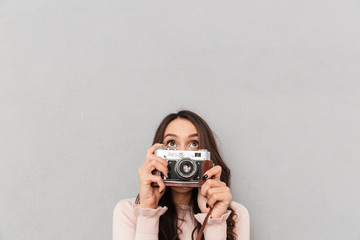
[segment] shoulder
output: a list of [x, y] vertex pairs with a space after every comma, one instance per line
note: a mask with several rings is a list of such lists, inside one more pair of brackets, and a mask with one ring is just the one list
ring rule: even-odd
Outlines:
[[120, 201], [115, 205], [115, 209], [132, 209], [132, 208], [135, 203], [135, 198], [130, 198], [128, 199], [124, 199]]
[[125, 217], [130, 220], [136, 219], [135, 218], [133, 211], [133, 210], [135, 203], [135, 198], [131, 198], [129, 199], [125, 199], [118, 202], [115, 206], [113, 213], [114, 217]]
[[249, 213], [246, 207], [243, 205], [239, 203], [232, 201], [230, 205], [233, 209], [236, 215], [234, 219], [235, 221], [235, 231], [237, 235], [238, 239], [250, 240], [250, 220]]
[[127, 199], [124, 199], [118, 202], [115, 206], [114, 211], [130, 211], [132, 210], [134, 205], [135, 205], [135, 198], [131, 198]]
[[249, 212], [247, 208], [243, 205], [237, 202], [233, 201], [230, 204], [230, 205], [234, 211], [237, 216], [236, 220], [239, 221], [249, 221]]

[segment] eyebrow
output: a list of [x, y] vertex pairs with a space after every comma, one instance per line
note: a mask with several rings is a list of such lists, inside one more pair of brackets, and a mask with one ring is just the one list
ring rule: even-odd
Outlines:
[[[164, 139], [169, 136], [175, 137], [179, 137], [177, 135], [170, 133], [168, 135], [167, 133], [164, 137]], [[193, 133], [195, 134], [191, 134], [187, 137], [193, 137], [198, 136], [198, 133]]]

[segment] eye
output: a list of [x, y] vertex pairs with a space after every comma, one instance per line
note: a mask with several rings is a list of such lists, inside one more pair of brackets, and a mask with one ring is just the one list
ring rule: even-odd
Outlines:
[[199, 143], [196, 141], [192, 141], [190, 145], [191, 148], [198, 148], [199, 147]]
[[166, 145], [169, 147], [174, 148], [172, 147], [176, 147], [176, 144], [174, 140], [169, 140], [171, 141], [168, 141]]

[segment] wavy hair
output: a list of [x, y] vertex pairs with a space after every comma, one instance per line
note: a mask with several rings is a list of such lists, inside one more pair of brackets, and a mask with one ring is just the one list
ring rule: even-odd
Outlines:
[[[169, 123], [178, 118], [188, 119], [195, 127], [199, 135], [199, 149], [207, 149], [211, 154], [211, 159], [215, 165], [221, 166], [222, 172], [220, 179], [230, 188], [230, 170], [220, 156], [214, 136], [213, 132], [205, 121], [200, 116], [193, 112], [187, 110], [183, 110], [176, 113], [169, 114], [162, 120], [155, 133], [153, 144], [158, 143], [162, 143], [163, 141], [165, 130]], [[173, 203], [170, 189], [167, 189], [157, 205], [161, 206], [165, 206], [169, 209], [160, 217], [159, 230], [159, 240], [179, 240], [179, 234], [181, 230], [178, 225], [178, 217], [175, 204]], [[230, 205], [228, 208], [232, 212], [227, 220], [227, 240], [235, 240], [237, 237], [234, 230], [235, 226], [235, 220], [237, 216]], [[198, 189], [194, 188], [192, 191], [192, 196], [189, 204], [192, 205], [193, 212], [194, 214], [201, 213], [197, 201]], [[195, 238], [194, 234], [200, 230], [201, 224], [198, 222], [192, 233], [192, 239]], [[139, 204], [139, 195], [135, 201]], [[203, 235], [201, 239], [205, 239]]]

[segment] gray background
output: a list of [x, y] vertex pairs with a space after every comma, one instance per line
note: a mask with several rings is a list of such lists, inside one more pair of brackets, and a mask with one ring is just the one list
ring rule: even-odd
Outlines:
[[200, 1], [151, 1], [115, 0], [97, 1], [1, 0], [0, 8], [0, 240], [74, 239], [111, 239], [112, 213], [115, 204], [122, 199], [136, 196], [138, 189], [137, 169], [145, 159], [145, 152], [150, 146], [155, 129], [164, 115], [182, 109], [190, 109], [204, 116], [216, 134], [222, 154], [232, 171], [232, 198], [247, 207], [251, 216], [251, 235], [253, 240], [317, 240], [360, 239], [360, 162], [360, 82], [360, 2], [353, 0], [317, 0], [292, 1], [286, 0]]

